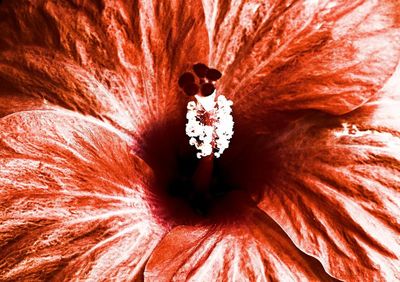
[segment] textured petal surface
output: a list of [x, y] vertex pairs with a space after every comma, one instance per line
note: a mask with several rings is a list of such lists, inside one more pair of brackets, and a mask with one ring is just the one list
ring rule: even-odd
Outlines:
[[45, 110], [15, 113], [0, 120], [0, 277], [0, 281], [44, 281], [50, 279], [70, 281], [84, 280], [107, 281], [111, 279], [130, 281], [141, 277], [143, 266], [151, 252], [165, 232], [164, 227], [156, 223], [149, 208], [145, 191], [154, 177], [150, 168], [141, 160], [130, 153], [128, 143], [114, 130], [105, 124], [78, 114]]
[[145, 270], [145, 281], [289, 281], [330, 281], [331, 277], [326, 274], [320, 264], [313, 258], [299, 251], [277, 224], [258, 209], [252, 209], [247, 212], [245, 217], [236, 222], [221, 226], [180, 226], [173, 229], [160, 243], [150, 258]]
[[292, 122], [289, 128], [280, 133], [279, 145], [273, 148], [277, 153], [275, 176], [269, 181], [260, 207], [280, 224], [298, 246], [307, 253], [319, 258], [329, 273], [338, 278], [348, 281], [361, 276], [363, 281], [396, 281], [400, 280], [400, 158], [400, 83], [400, 67], [397, 73], [387, 85], [379, 98], [370, 102], [351, 114], [338, 118], [330, 117], [320, 114], [309, 114]]
[[[173, 114], [186, 98], [177, 88], [178, 75], [195, 62], [204, 60], [208, 52], [208, 42], [200, 1], [191, 1], [190, 6], [183, 1], [107, 1], [55, 1], [7, 1], [0, 9], [0, 95], [8, 94], [9, 107], [15, 107], [16, 101], [31, 99], [25, 106], [37, 108], [44, 102], [57, 105], [97, 117], [136, 134], [145, 127]], [[0, 111], [1, 115], [20, 110], [17, 105], [14, 110]]]
[[234, 99], [236, 110], [240, 115], [249, 114], [249, 109], [257, 107], [257, 112], [273, 109], [317, 109], [336, 114], [346, 113], [360, 106], [375, 94], [394, 71], [400, 51], [400, 3], [396, 1], [361, 0], [353, 1], [341, 0], [337, 1], [325, 0], [252, 0], [248, 1], [204, 0], [206, 20], [210, 41], [210, 63], [222, 71], [223, 75], [219, 89], [221, 93]]

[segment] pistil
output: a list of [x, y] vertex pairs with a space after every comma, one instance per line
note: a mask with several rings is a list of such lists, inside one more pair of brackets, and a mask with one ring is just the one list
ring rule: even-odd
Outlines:
[[230, 140], [233, 134], [233, 121], [231, 113], [231, 108], [232, 102], [228, 100], [222, 95], [217, 95], [217, 91], [214, 83], [222, 76], [218, 70], [209, 68], [205, 65], [200, 63], [194, 65], [193, 69], [197, 77], [197, 81], [191, 73], [187, 72], [182, 75], [178, 82], [182, 90], [189, 96], [194, 96], [195, 100], [190, 101], [187, 107], [188, 111], [186, 116], [188, 121], [186, 125], [186, 133], [189, 137], [189, 141], [190, 145], [195, 146], [198, 151], [197, 156], [200, 160], [192, 178], [192, 183], [194, 190], [194, 194], [200, 194], [204, 197], [208, 197], [212, 182], [214, 159], [220, 157], [223, 152], [229, 145]]
[[212, 154], [211, 155], [201, 158], [193, 176], [192, 181], [194, 188], [195, 191], [201, 193], [208, 193], [211, 185], [213, 171], [214, 157]]

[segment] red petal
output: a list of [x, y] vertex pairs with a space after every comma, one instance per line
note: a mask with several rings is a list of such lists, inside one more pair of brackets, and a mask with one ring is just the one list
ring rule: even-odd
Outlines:
[[208, 54], [208, 43], [203, 14], [198, 8], [202, 5], [196, 0], [187, 5], [185, 1], [135, 1], [116, 1], [106, 0], [98, 4], [94, 1], [67, 1], [61, 5], [58, 1], [31, 1], [27, 3], [8, 1], [0, 7], [1, 26], [0, 31], [0, 91], [20, 96], [45, 98], [48, 102], [106, 120], [136, 134], [152, 123], [161, 119], [167, 119], [167, 115], [176, 118], [174, 114], [179, 106], [185, 109], [184, 101], [188, 98], [179, 91], [177, 80], [182, 72], [189, 69], [193, 63], [205, 60]]
[[[346, 113], [358, 107], [374, 96], [388, 78], [392, 74], [398, 60], [400, 51], [400, 3], [396, 1], [283, 1], [246, 0], [228, 4], [225, 0], [213, 5], [205, 5], [205, 10], [211, 44], [211, 64], [224, 73], [220, 83], [219, 92], [234, 100], [237, 115], [244, 115], [254, 108], [259, 112], [265, 109], [316, 109], [335, 114]], [[220, 8], [215, 13], [215, 7]]]
[[[265, 188], [266, 192], [260, 206], [267, 213], [276, 220], [302, 250], [319, 258], [327, 270], [337, 278], [349, 281], [361, 276], [364, 281], [400, 281], [400, 228], [399, 224], [400, 212], [400, 110], [400, 98], [398, 91], [400, 84], [400, 68], [388, 85], [380, 98], [367, 104], [353, 113], [339, 118], [317, 114], [311, 114], [293, 122], [290, 129], [281, 130], [281, 146], [276, 148], [276, 154], [280, 156], [277, 164], [279, 171]], [[346, 122], [349, 129], [342, 127]]]
[[304, 279], [311, 281], [330, 281], [330, 277], [326, 274], [319, 263], [313, 258], [305, 255], [296, 248], [289, 238], [275, 222], [258, 210], [253, 209], [239, 221], [224, 226], [180, 226], [173, 229], [159, 244], [150, 258], [145, 269], [145, 278], [149, 281], [271, 281], [292, 281]]
[[42, 281], [51, 279], [74, 280], [72, 279], [101, 281], [114, 277], [131, 281], [140, 276], [145, 261], [165, 232], [165, 227], [157, 224], [148, 207], [145, 190], [154, 178], [151, 170], [142, 160], [130, 154], [127, 142], [107, 125], [81, 115], [50, 111], [32, 111], [13, 114], [0, 120], [0, 205], [2, 215], [0, 219], [0, 281]]
[[[15, 93], [9, 94], [6, 92], [2, 92], [0, 95], [0, 118], [18, 111], [23, 111], [27, 109], [34, 110], [34, 109], [38, 110], [43, 109], [55, 109], [56, 107], [47, 102], [43, 99], [39, 97], [33, 98], [28, 96], [20, 95], [15, 95]], [[0, 86], [1, 88], [1, 81]]]

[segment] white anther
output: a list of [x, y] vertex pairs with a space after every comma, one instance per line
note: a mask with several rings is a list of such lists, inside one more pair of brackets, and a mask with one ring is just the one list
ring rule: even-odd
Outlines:
[[211, 111], [215, 108], [215, 104], [216, 90], [214, 90], [214, 91], [211, 95], [204, 97], [199, 95], [195, 95], [196, 100], [202, 105], [205, 110], [209, 112]]
[[194, 110], [196, 107], [196, 103], [194, 101], [190, 101], [187, 105], [187, 109], [192, 110]]
[[[232, 111], [231, 107], [233, 103], [222, 95], [218, 96], [217, 101], [215, 101], [216, 91], [208, 97], [201, 97], [196, 95], [197, 103], [194, 101], [189, 102], [187, 106], [188, 111], [186, 115], [188, 121], [186, 125], [186, 134], [190, 137], [189, 144], [196, 147], [200, 152], [196, 154], [198, 158], [207, 156], [213, 153], [215, 157], [219, 158], [224, 151], [229, 147], [230, 140], [233, 135], [233, 127], [234, 123], [231, 115]], [[207, 117], [208, 116], [209, 123], [205, 125], [202, 121]]]

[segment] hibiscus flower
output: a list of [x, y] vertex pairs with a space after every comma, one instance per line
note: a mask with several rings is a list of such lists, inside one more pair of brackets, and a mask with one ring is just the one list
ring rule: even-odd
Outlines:
[[[123, 0], [19, 1], [4, 0], [0, 7], [0, 281], [327, 281], [336, 279], [350, 281], [400, 281], [400, 251], [400, 67], [396, 72], [400, 51], [400, 3], [394, 0], [308, 0], [214, 0], [168, 1]], [[219, 70], [223, 75], [215, 84], [218, 92], [233, 101], [234, 134], [229, 147], [214, 163], [210, 188], [211, 198], [193, 199], [191, 182], [185, 184], [185, 177], [194, 173], [201, 165], [185, 134], [186, 104], [192, 100], [179, 89], [179, 76], [200, 61]]]

